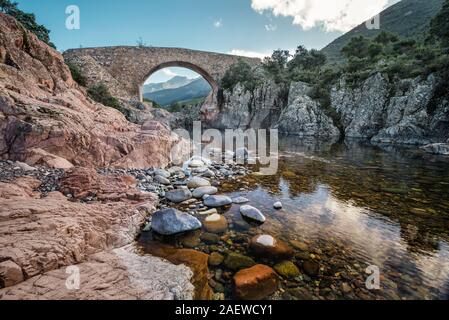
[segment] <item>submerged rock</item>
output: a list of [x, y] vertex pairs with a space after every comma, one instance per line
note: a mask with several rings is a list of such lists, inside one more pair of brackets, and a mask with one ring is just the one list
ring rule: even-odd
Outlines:
[[209, 207], [220, 207], [232, 204], [232, 200], [230, 197], [222, 195], [212, 195], [204, 199], [204, 204]]
[[165, 197], [170, 201], [176, 203], [180, 203], [191, 198], [192, 197], [192, 193], [187, 189], [176, 189], [174, 190], [168, 191], [165, 193]]
[[286, 243], [269, 235], [257, 235], [250, 240], [250, 248], [253, 253], [258, 256], [264, 257], [269, 259], [278, 260], [287, 259], [292, 257], [294, 252]]
[[224, 257], [220, 254], [216, 252], [214, 252], [210, 254], [208, 261], [209, 265], [214, 266], [218, 266], [224, 261]]
[[317, 276], [319, 273], [320, 268], [320, 264], [317, 262], [313, 260], [306, 260], [302, 263], [302, 267], [305, 273], [310, 276], [313, 277]]
[[234, 204], [241, 204], [249, 202], [249, 199], [248, 199], [244, 197], [240, 196], [238, 197], [232, 199], [232, 200]]
[[196, 218], [184, 212], [182, 212], [172, 208], [168, 208], [155, 212], [152, 217], [151, 228], [158, 233], [164, 235], [171, 235], [183, 232], [195, 230], [201, 228], [202, 226], [201, 222]]
[[231, 252], [225, 257], [224, 264], [226, 268], [233, 270], [238, 270], [251, 267], [255, 265], [256, 264], [252, 258], [237, 253]]
[[278, 286], [278, 280], [276, 274], [273, 269], [265, 265], [259, 264], [249, 268], [241, 270], [235, 274], [234, 278], [235, 290], [235, 294], [237, 298], [245, 300], [261, 300], [266, 298], [277, 290]]
[[209, 232], [214, 233], [222, 233], [226, 231], [228, 227], [228, 223], [225, 217], [217, 213], [216, 213], [207, 217], [204, 221], [203, 225], [205, 229]]
[[248, 205], [244, 205], [240, 207], [240, 212], [242, 216], [251, 220], [255, 221], [259, 223], [264, 223], [266, 220], [265, 216], [261, 213], [258, 209]]
[[206, 233], [208, 232], [204, 233], [200, 236], [200, 240], [205, 243], [208, 244], [215, 244], [219, 243], [220, 239], [220, 238], [217, 234], [213, 233]]
[[293, 262], [289, 261], [282, 261], [274, 266], [274, 268], [278, 274], [285, 278], [294, 278], [300, 275], [299, 269], [297, 268]]

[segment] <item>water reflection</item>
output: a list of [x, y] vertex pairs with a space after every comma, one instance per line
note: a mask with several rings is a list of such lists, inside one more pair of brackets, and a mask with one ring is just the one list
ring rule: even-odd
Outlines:
[[[449, 166], [447, 157], [430, 157], [415, 149], [375, 146], [370, 145], [363, 141], [317, 141], [313, 139], [288, 138], [281, 140], [281, 158], [279, 174], [274, 177], [248, 177], [252, 191], [232, 192], [233, 196], [242, 195], [252, 200], [252, 204], [268, 215], [268, 220], [260, 229], [287, 241], [294, 239], [303, 241], [319, 252], [326, 273], [342, 273], [360, 280], [364, 279], [363, 271], [366, 266], [374, 264], [381, 269], [383, 290], [375, 294], [375, 298], [403, 299], [414, 298], [426, 299], [435, 298], [447, 298], [449, 277]], [[237, 221], [240, 219], [237, 206], [233, 206], [226, 215]], [[279, 200], [283, 201], [284, 209], [280, 211], [272, 210], [272, 203]]]

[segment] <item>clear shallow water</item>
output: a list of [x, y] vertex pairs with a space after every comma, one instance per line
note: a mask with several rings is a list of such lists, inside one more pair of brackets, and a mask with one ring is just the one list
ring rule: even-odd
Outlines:
[[[301, 276], [294, 279], [285, 279], [282, 283], [282, 289], [271, 298], [280, 299], [300, 298], [335, 299], [449, 299], [449, 157], [441, 157], [425, 154], [416, 149], [374, 146], [360, 141], [335, 142], [291, 137], [280, 140], [280, 159], [278, 175], [265, 177], [248, 176], [231, 183], [222, 183], [221, 192], [233, 196], [243, 196], [251, 200], [249, 204], [260, 209], [268, 219], [262, 226], [251, 226], [243, 221], [239, 213], [239, 205], [234, 205], [223, 212], [230, 223], [230, 228], [218, 250], [233, 251], [249, 255], [247, 243], [252, 236], [262, 233], [270, 234], [286, 242], [297, 240], [307, 245], [307, 252], [295, 251], [320, 263], [320, 275], [310, 278], [302, 272]], [[369, 290], [365, 287], [366, 269], [371, 264], [380, 268], [380, 290]], [[232, 298], [232, 281], [224, 279], [227, 298]], [[209, 253], [217, 248], [201, 244], [196, 249]], [[275, 201], [281, 201], [285, 207], [281, 211], [274, 210], [272, 206]], [[273, 265], [274, 261], [255, 259], [258, 262]], [[245, 241], [232, 241], [237, 235]]]

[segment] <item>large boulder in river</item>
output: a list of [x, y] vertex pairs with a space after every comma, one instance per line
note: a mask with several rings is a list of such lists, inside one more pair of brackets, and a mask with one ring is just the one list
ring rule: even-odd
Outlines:
[[194, 198], [201, 198], [205, 195], [212, 195], [217, 193], [218, 191], [219, 190], [215, 187], [211, 186], [205, 186], [203, 187], [199, 187], [194, 190], [192, 194]]
[[235, 294], [237, 298], [245, 300], [261, 300], [266, 298], [277, 290], [278, 286], [278, 280], [274, 270], [266, 265], [259, 264], [250, 268], [244, 269], [236, 273], [234, 277], [235, 289]]
[[257, 256], [268, 258], [274, 260], [279, 260], [288, 259], [292, 257], [294, 253], [293, 249], [284, 242], [269, 235], [264, 234], [255, 236], [250, 240], [250, 248], [253, 253]]
[[423, 150], [428, 153], [434, 154], [445, 155], [449, 155], [449, 143], [437, 143], [433, 144], [429, 144], [422, 147], [420, 148]]
[[204, 204], [209, 207], [219, 207], [226, 206], [232, 204], [232, 200], [230, 197], [222, 195], [211, 195], [213, 196], [209, 196], [205, 199], [204, 200]]
[[244, 205], [240, 207], [240, 212], [243, 217], [252, 221], [259, 223], [264, 223], [266, 220], [265, 216], [256, 208], [249, 205]]
[[152, 217], [151, 228], [156, 232], [163, 235], [171, 235], [183, 232], [195, 230], [201, 228], [202, 226], [201, 222], [196, 218], [184, 212], [179, 211], [173, 208], [168, 208], [155, 212]]
[[165, 193], [165, 197], [170, 201], [175, 203], [179, 203], [189, 199], [192, 197], [192, 193], [187, 189], [176, 189], [174, 190], [168, 191]]

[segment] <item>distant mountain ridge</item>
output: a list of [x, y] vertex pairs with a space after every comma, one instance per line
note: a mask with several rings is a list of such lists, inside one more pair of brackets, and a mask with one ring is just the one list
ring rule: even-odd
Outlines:
[[143, 90], [143, 94], [155, 92], [162, 90], [169, 89], [173, 89], [181, 87], [186, 85], [196, 80], [197, 79], [192, 79], [182, 76], [174, 76], [174, 77], [165, 82], [157, 83], [152, 83], [144, 85]]
[[412, 37], [418, 39], [423, 39], [429, 26], [429, 22], [441, 9], [444, 0], [403, 0], [386, 9], [380, 13], [380, 30], [373, 30], [367, 29], [365, 23], [363, 23], [335, 40], [321, 50], [327, 56], [329, 63], [333, 64], [341, 62], [344, 59], [340, 52], [343, 47], [354, 37], [363, 36], [370, 38], [374, 37], [383, 31], [389, 32], [397, 35], [401, 37]]
[[204, 78], [200, 77], [200, 78], [195, 79], [186, 85], [175, 88], [167, 89], [160, 90], [152, 92], [144, 93], [144, 98], [151, 100], [157, 103], [162, 106], [168, 106], [176, 102], [182, 102], [191, 100], [201, 98], [207, 97], [211, 90], [211, 86], [209, 84]]

